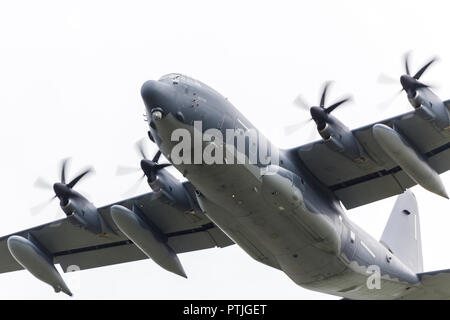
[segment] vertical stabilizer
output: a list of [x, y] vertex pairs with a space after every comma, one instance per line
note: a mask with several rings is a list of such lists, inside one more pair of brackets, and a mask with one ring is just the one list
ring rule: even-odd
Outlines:
[[414, 195], [411, 191], [407, 190], [398, 197], [382, 235], [380, 242], [387, 246], [389, 250], [414, 272], [418, 273], [423, 271], [423, 264], [421, 238], [419, 218], [417, 202]]

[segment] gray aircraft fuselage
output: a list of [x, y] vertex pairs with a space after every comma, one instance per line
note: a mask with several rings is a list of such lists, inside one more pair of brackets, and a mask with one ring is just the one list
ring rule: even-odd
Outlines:
[[[300, 167], [290, 152], [277, 149], [270, 144], [271, 152], [278, 151], [280, 161], [268, 165], [256, 164], [175, 164], [175, 167], [197, 188], [197, 201], [206, 215], [238, 245], [257, 261], [283, 271], [297, 284], [309, 289], [343, 297], [360, 299], [395, 298], [420, 282], [417, 275], [391, 253], [386, 247], [366, 233], [348, 219], [339, 202], [330, 191], [325, 188], [304, 168]], [[245, 131], [256, 128], [224, 97], [203, 83], [180, 74], [170, 74], [157, 81], [146, 81], [141, 92], [146, 108], [150, 125], [150, 135], [167, 159], [171, 160], [171, 150], [179, 141], [172, 141], [171, 135], [175, 129], [184, 128], [194, 134], [194, 121], [201, 121], [203, 131], [214, 128], [224, 133], [229, 129]], [[367, 280], [372, 274], [373, 266], [378, 266], [381, 276], [381, 290], [367, 286]], [[258, 140], [257, 148], [262, 146]]]

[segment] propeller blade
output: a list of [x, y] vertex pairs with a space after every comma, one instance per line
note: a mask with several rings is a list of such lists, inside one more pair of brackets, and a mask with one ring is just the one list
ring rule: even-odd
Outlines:
[[391, 96], [387, 99], [377, 104], [377, 108], [381, 111], [383, 111], [389, 107], [395, 100], [403, 91], [403, 89], [400, 90], [396, 92]]
[[61, 183], [65, 184], [66, 182], [66, 173], [67, 167], [69, 160], [68, 158], [62, 160], [61, 169]]
[[34, 206], [30, 209], [31, 215], [35, 216], [41, 212], [45, 208], [57, 197], [55, 196], [53, 196], [53, 197], [35, 206]]
[[133, 173], [142, 171], [140, 170], [142, 169], [137, 167], [119, 166], [116, 171], [116, 175], [127, 175]]
[[398, 79], [394, 79], [394, 78], [388, 75], [384, 74], [380, 74], [377, 80], [378, 83], [383, 84], [398, 84]]
[[329, 114], [338, 107], [343, 104], [351, 100], [351, 98], [349, 97], [344, 99], [343, 99], [326, 108], [325, 111], [328, 115]]
[[293, 102], [294, 105], [303, 109], [307, 111], [309, 111], [310, 107], [310, 104], [306, 102], [306, 100], [300, 95], [299, 94]]
[[142, 158], [143, 159], [147, 159], [147, 158], [144, 148], [143, 144], [143, 140], [142, 139], [135, 143], [137, 144], [135, 145], [138, 152]]
[[122, 195], [127, 196], [134, 194], [137, 191], [141, 184], [144, 179], [145, 175], [141, 175], [136, 182]]
[[432, 58], [429, 62], [424, 65], [413, 77], [417, 80], [419, 80], [423, 73], [427, 70], [430, 65], [434, 63], [437, 59], [438, 58]]
[[52, 184], [47, 181], [41, 177], [38, 177], [34, 184], [34, 187], [42, 189], [48, 189], [52, 190]]
[[404, 57], [405, 71], [407, 75], [410, 75], [409, 61], [409, 57], [410, 53], [409, 52], [405, 54]]
[[313, 141], [318, 134], [317, 130], [315, 129], [317, 128], [312, 127], [309, 132], [307, 139], [304, 141], [308, 142]]
[[326, 97], [327, 91], [331, 83], [332, 82], [326, 82], [323, 89], [320, 101], [320, 107], [323, 108], [324, 108], [326, 100]]
[[80, 174], [70, 181], [67, 185], [67, 187], [72, 188], [81, 180], [84, 176], [93, 171], [93, 170], [91, 167]]
[[161, 151], [159, 149], [158, 151], [155, 155], [152, 160], [152, 162], [156, 163], [158, 162], [161, 155]]
[[164, 168], [171, 166], [173, 164], [167, 163], [163, 163], [165, 164], [156, 164], [154, 168], [155, 172], [156, 172]]
[[310, 118], [298, 123], [297, 123], [287, 126], [286, 126], [284, 130], [286, 135], [289, 135], [300, 129], [312, 120], [311, 118]]

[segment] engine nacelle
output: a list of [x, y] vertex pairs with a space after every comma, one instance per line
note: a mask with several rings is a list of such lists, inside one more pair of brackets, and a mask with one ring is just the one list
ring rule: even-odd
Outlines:
[[80, 196], [69, 199], [65, 205], [61, 207], [64, 212], [67, 216], [70, 222], [76, 225], [80, 225], [84, 228], [95, 234], [100, 234], [113, 233], [113, 232], [100, 215], [96, 207], [85, 198], [80, 195]]
[[169, 202], [169, 204], [177, 208], [183, 212], [188, 213], [196, 210], [197, 208], [194, 202], [189, 193], [185, 188], [182, 182], [181, 182], [167, 171], [162, 169], [157, 175], [154, 181], [148, 182], [151, 189], [155, 192], [160, 192], [166, 197]]
[[322, 138], [326, 141], [330, 139], [334, 133], [334, 131], [332, 127], [327, 122], [324, 127], [318, 131]]
[[449, 111], [445, 103], [440, 100], [431, 90], [427, 89], [423, 89], [421, 90], [417, 90], [413, 98], [408, 96], [409, 102], [414, 108], [418, 116], [427, 121], [433, 121], [438, 128], [445, 130], [450, 130], [450, 120]]
[[366, 156], [364, 155], [363, 150], [359, 143], [351, 131], [341, 124], [336, 122], [336, 119], [333, 121], [337, 123], [327, 124], [327, 123], [323, 129], [318, 131], [325, 142], [325, 143], [330, 149], [334, 151], [342, 154], [348, 158], [354, 161], [358, 162], [362, 162], [366, 160]]

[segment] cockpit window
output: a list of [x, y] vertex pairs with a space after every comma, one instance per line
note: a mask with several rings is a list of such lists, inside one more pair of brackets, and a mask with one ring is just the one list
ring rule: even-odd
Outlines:
[[185, 79], [186, 83], [190, 85], [191, 86], [195, 86], [200, 88], [201, 86], [201, 84], [197, 81], [189, 77], [185, 77]]
[[175, 73], [172, 73], [164, 75], [158, 80], [171, 79], [181, 76], [180, 75]]
[[163, 76], [158, 80], [164, 80], [169, 79], [171, 80], [173, 84], [177, 84], [181, 82], [191, 86], [202, 87], [202, 85], [197, 81], [189, 77], [181, 75], [182, 74], [171, 73]]
[[162, 80], [171, 79], [173, 84], [178, 84], [180, 81], [182, 77], [180, 74], [179, 74], [171, 73], [173, 74], [168, 74], [161, 77], [159, 80]]

